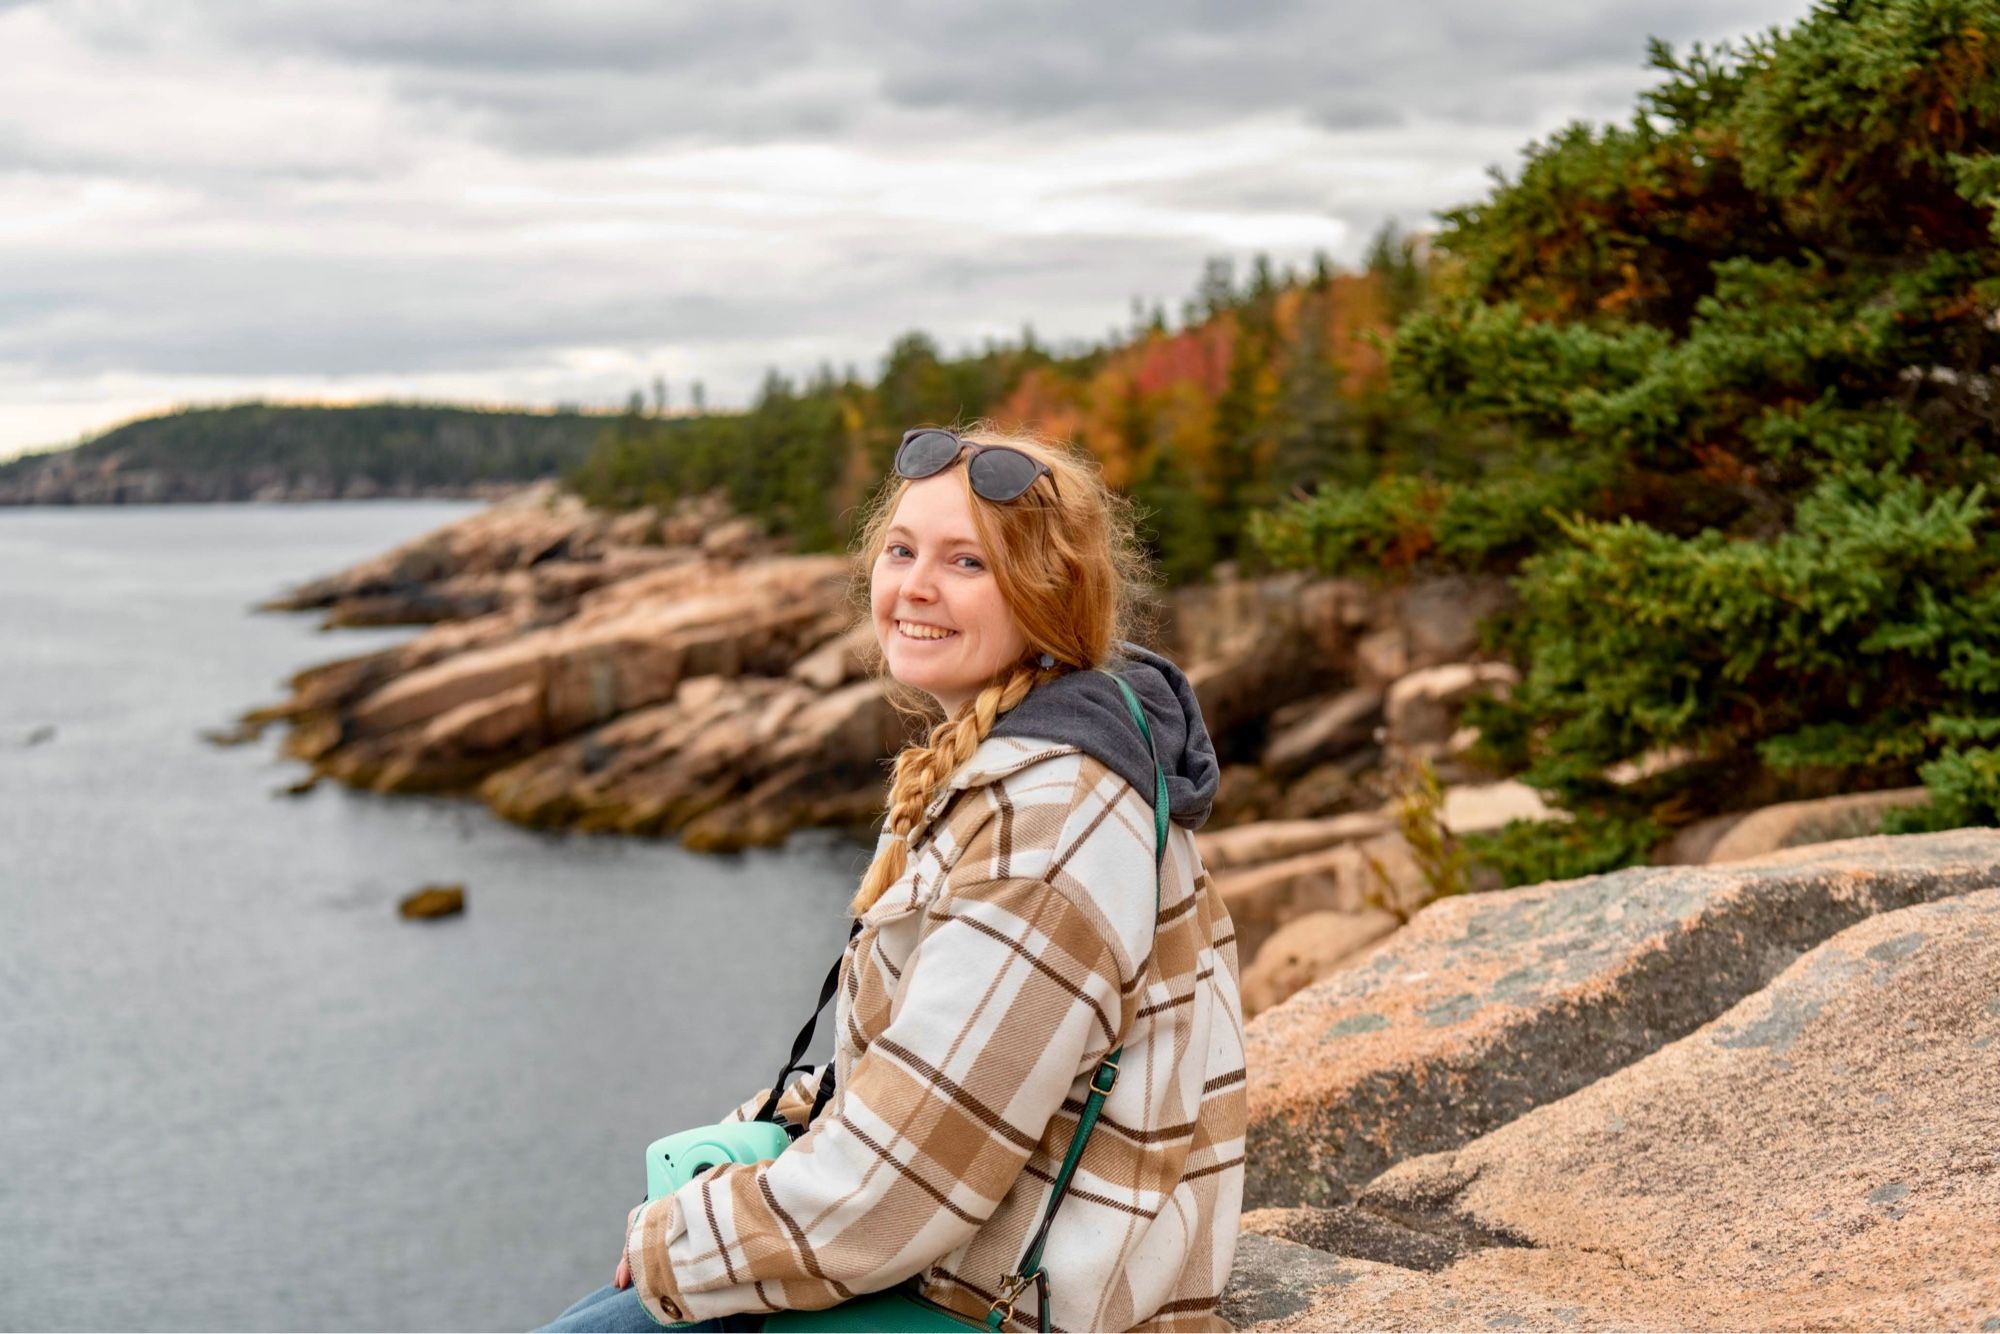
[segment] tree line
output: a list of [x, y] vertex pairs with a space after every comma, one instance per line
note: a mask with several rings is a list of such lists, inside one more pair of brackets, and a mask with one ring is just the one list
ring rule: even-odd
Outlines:
[[1416, 241], [1388, 228], [1377, 236], [1363, 268], [1343, 273], [1322, 255], [1307, 272], [1282, 272], [1261, 255], [1240, 276], [1227, 258], [1210, 260], [1177, 325], [1135, 300], [1131, 330], [1101, 343], [1051, 349], [1032, 333], [953, 356], [920, 331], [895, 340], [873, 380], [825, 367], [802, 382], [772, 371], [746, 413], [665, 415], [636, 390], [627, 411], [569, 480], [593, 502], [621, 508], [721, 488], [736, 506], [813, 549], [838, 549], [850, 538], [862, 502], [887, 474], [896, 442], [910, 425], [963, 423], [980, 417], [1027, 426], [1082, 445], [1098, 458], [1112, 484], [1132, 493], [1152, 517], [1144, 535], [1170, 582], [1206, 578], [1219, 560], [1260, 559], [1245, 541], [1251, 516], [1285, 497], [1366, 480], [1385, 468], [1414, 465], [1437, 451], [1432, 426], [1424, 412], [1390, 402], [1382, 341], [1422, 302], [1429, 267]]

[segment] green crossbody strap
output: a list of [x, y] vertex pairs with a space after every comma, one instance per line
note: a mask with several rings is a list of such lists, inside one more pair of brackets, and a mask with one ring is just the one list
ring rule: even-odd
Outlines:
[[[1066, 1193], [1088, 1139], [1117, 1078], [1122, 1045], [1105, 1057], [1090, 1081], [1090, 1091], [1062, 1165], [1054, 1180], [1051, 1196], [1040, 1225], [1017, 1272], [1004, 1281], [1001, 1294], [990, 1307], [987, 1318], [987, 1329], [996, 1331], [1011, 1314], [1014, 1301], [1031, 1284], [1037, 1287], [1040, 1307], [1039, 1328], [1050, 1329], [1047, 1277], [1042, 1268], [1042, 1257], [1054, 1217]], [[1154, 806], [1156, 843], [1155, 911], [1158, 915], [1161, 893], [1160, 881], [1169, 815], [1166, 775], [1158, 760], [1157, 747], [1137, 696], [1121, 675], [1106, 672], [1121, 690], [1127, 708], [1145, 738], [1154, 761], [1155, 781]]]

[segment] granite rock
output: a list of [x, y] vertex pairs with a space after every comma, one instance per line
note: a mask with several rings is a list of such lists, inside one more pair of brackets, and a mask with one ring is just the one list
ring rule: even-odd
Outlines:
[[1380, 908], [1365, 907], [1356, 911], [1315, 911], [1287, 920], [1263, 943], [1242, 975], [1241, 998], [1244, 1016], [1247, 1020], [1314, 982], [1326, 977], [1359, 955], [1361, 951], [1392, 933], [1401, 923], [1398, 917]]
[[1717, 863], [1756, 857], [1787, 848], [1878, 833], [1886, 813], [1927, 802], [1930, 793], [1920, 786], [1781, 803], [1755, 810], [1734, 821], [1707, 851], [1706, 862]]
[[1501, 662], [1461, 663], [1444, 664], [1408, 673], [1396, 679], [1385, 694], [1384, 713], [1388, 745], [1407, 750], [1445, 747], [1457, 732], [1459, 715], [1467, 701], [1482, 695], [1503, 695], [1519, 682], [1519, 674], [1512, 666]]
[[1430, 1235], [1506, 1239], [1447, 1269], [1453, 1280], [1357, 1301], [1352, 1290], [1320, 1290], [1325, 1327], [1425, 1328], [1464, 1322], [1467, 1307], [1438, 1301], [1448, 1289], [1514, 1308], [1525, 1322], [1569, 1300], [1593, 1309], [1588, 1327], [1695, 1329], [1790, 1328], [1974, 1328], [2000, 1314], [2000, 889], [1884, 912], [1844, 929], [1804, 954], [1766, 986], [1676, 1042], [1460, 1148], [1405, 1161], [1371, 1183], [1359, 1198], [1363, 1212]]
[[1869, 915], [2000, 885], [2000, 830], [1958, 830], [1934, 835], [1850, 840], [1722, 866], [1647, 868], [1434, 902], [1359, 964], [1297, 993], [1249, 1025], [1248, 1205], [1340, 1205], [1395, 1162], [1462, 1145], [1679, 1039], [1769, 983], [1802, 952]]

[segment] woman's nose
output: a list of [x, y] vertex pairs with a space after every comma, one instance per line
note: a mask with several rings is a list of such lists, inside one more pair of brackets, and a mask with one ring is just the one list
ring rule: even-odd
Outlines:
[[925, 558], [918, 558], [907, 571], [903, 583], [903, 592], [917, 600], [928, 601], [935, 600], [937, 572]]

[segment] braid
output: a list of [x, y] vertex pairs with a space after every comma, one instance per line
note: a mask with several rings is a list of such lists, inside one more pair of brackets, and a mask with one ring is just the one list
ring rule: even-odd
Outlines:
[[983, 689], [953, 716], [935, 725], [924, 746], [905, 747], [896, 757], [884, 826], [895, 835], [870, 865], [849, 907], [856, 917], [867, 911], [907, 868], [908, 836], [942, 785], [965, 762], [990, 733], [999, 716], [1015, 707], [1035, 686], [1057, 674], [1059, 669], [1042, 669], [1022, 662], [1004, 677]]

